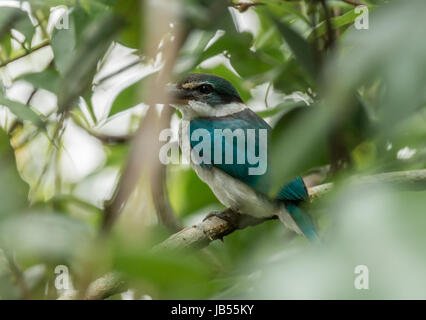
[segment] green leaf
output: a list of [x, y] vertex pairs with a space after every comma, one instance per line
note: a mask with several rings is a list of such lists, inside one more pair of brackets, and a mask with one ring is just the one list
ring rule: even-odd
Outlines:
[[54, 28], [51, 41], [51, 45], [54, 55], [55, 66], [62, 76], [65, 74], [69, 68], [75, 54], [76, 39], [75, 36], [75, 26], [72, 14], [69, 19], [69, 29], [60, 29]]
[[16, 167], [14, 153], [7, 135], [4, 131], [0, 130], [0, 193], [2, 199], [0, 209], [0, 217], [13, 214], [18, 210], [22, 209], [25, 207], [28, 194], [28, 185], [23, 182]]
[[[296, 106], [285, 111], [274, 127], [272, 132], [271, 155], [271, 166], [279, 169], [274, 171], [274, 188], [272, 194], [275, 194], [277, 188], [281, 187], [287, 181], [293, 177], [301, 174], [305, 172], [309, 169], [327, 164], [328, 159], [327, 154], [327, 140], [328, 132], [325, 130], [312, 136], [308, 128], [304, 126], [304, 122], [311, 117], [315, 117], [319, 107], [317, 106]], [[305, 141], [310, 139], [314, 140], [309, 144], [309, 156], [300, 157], [300, 145], [304, 146]], [[297, 153], [299, 156], [291, 161], [287, 159]], [[296, 135], [294, 132], [295, 128], [298, 130], [297, 139], [293, 139]]]
[[0, 44], [1, 47], [3, 52], [4, 52], [5, 56], [1, 58], [7, 59], [9, 58], [12, 52], [11, 40], [10, 36], [6, 36], [1, 39]]
[[107, 160], [105, 164], [105, 167], [122, 167], [125, 162], [126, 157], [128, 156], [129, 150], [129, 144], [127, 143], [118, 143], [120, 144], [106, 145], [105, 148], [107, 155]]
[[133, 278], [139, 279], [156, 287], [160, 292], [164, 298], [178, 297], [182, 298], [191, 296], [192, 297], [207, 298], [214, 288], [214, 284], [210, 280], [212, 272], [212, 266], [193, 255], [183, 253], [179, 254], [172, 252], [164, 252], [152, 253], [148, 252], [142, 248], [135, 248], [121, 245], [114, 250], [114, 259], [113, 264], [115, 269]]
[[[284, 2], [280, 0], [266, 0], [267, 8], [271, 10], [276, 15], [280, 17], [284, 17], [288, 19], [294, 20], [296, 18], [302, 21], [307, 25], [310, 25], [311, 23], [309, 19], [303, 12], [301, 9], [301, 4], [298, 2]], [[265, 13], [265, 7], [255, 7], [256, 11], [259, 13]]]
[[141, 18], [142, 7], [141, 9], [142, 2], [138, 0], [128, 0], [126, 1], [120, 1], [115, 5], [114, 9], [119, 15], [125, 19], [125, 27], [122, 31], [118, 40], [122, 44], [128, 47], [133, 48], [141, 48], [143, 39], [143, 26]]
[[265, 59], [257, 52], [252, 51], [251, 48], [253, 44], [253, 37], [251, 33], [245, 32], [240, 33], [234, 32], [226, 33], [218, 39], [200, 55], [198, 63], [222, 53], [229, 57], [231, 64], [240, 75], [245, 78], [257, 75], [263, 73], [272, 69], [273, 67], [270, 62]]
[[312, 78], [312, 79], [316, 79], [318, 72], [318, 65], [316, 59], [316, 55], [314, 47], [308, 42], [298, 33], [285, 23], [271, 16], [271, 18], [274, 22], [283, 37], [289, 46], [293, 53], [296, 58], [299, 62]]
[[279, 104], [272, 108], [266, 109], [262, 111], [256, 112], [260, 117], [264, 118], [273, 116], [280, 113], [281, 112], [291, 110], [295, 108], [298, 108], [306, 106], [306, 103], [302, 101], [288, 101]]
[[80, 248], [85, 242], [87, 244], [93, 231], [89, 226], [76, 219], [63, 216], [58, 214], [49, 213], [45, 212], [34, 212], [16, 217], [11, 217], [5, 220], [0, 226], [0, 241], [5, 248], [12, 248], [20, 254], [28, 255], [33, 254], [42, 256], [46, 259], [53, 261], [70, 258], [77, 248]]
[[10, 100], [2, 96], [0, 96], [0, 105], [6, 106], [9, 110], [17, 116], [20, 120], [25, 121], [29, 121], [33, 123], [35, 125], [39, 127], [44, 127], [44, 123], [43, 122], [37, 114], [28, 106], [19, 102]]
[[41, 72], [24, 74], [16, 79], [17, 81], [22, 80], [28, 82], [32, 84], [34, 88], [47, 90], [53, 93], [58, 93], [58, 87], [60, 79], [60, 75], [54, 68], [49, 68]]
[[145, 88], [147, 81], [151, 76], [156, 73], [152, 73], [122, 90], [119, 94], [114, 100], [109, 113], [109, 116], [112, 116], [120, 112], [124, 111], [133, 107], [142, 102], [145, 95]]
[[35, 32], [35, 28], [27, 15], [26, 15], [13, 27], [25, 36], [25, 40], [30, 46], [34, 34]]
[[75, 32], [76, 40], [78, 41], [84, 38], [84, 33], [86, 28], [97, 19], [101, 17], [106, 14], [109, 9], [106, 5], [97, 1], [86, 0], [84, 1], [79, 1], [73, 9], [72, 13], [72, 17], [74, 21], [75, 28]]
[[114, 16], [107, 14], [97, 19], [86, 28], [84, 36], [68, 63], [59, 87], [58, 102], [60, 112], [72, 108], [79, 97], [85, 95], [86, 91], [90, 89], [95, 74], [97, 70], [98, 64], [105, 54], [110, 46], [116, 35], [121, 30], [122, 22]]
[[10, 31], [16, 24], [16, 23], [27, 16], [23, 11], [17, 8], [7, 7], [1, 7], [0, 14], [0, 40], [6, 34], [10, 32]]
[[143, 83], [145, 78], [134, 83], [120, 92], [118, 96], [115, 99], [110, 109], [109, 116], [112, 116], [118, 113], [126, 110], [137, 105], [139, 100], [141, 103], [140, 94]]
[[[342, 16], [334, 17], [330, 19], [331, 25], [333, 30], [338, 29], [344, 26], [353, 22], [359, 14], [355, 14], [355, 9], [354, 9], [347, 12], [343, 15]], [[311, 30], [309, 34], [308, 39], [311, 40], [316, 36], [316, 37], [320, 37], [325, 34], [326, 34], [327, 30], [327, 26], [325, 21], [322, 21]]]

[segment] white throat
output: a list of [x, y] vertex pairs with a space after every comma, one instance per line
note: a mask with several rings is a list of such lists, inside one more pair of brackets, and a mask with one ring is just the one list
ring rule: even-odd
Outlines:
[[217, 105], [213, 107], [205, 103], [196, 101], [189, 101], [187, 105], [172, 105], [176, 108], [182, 113], [183, 120], [190, 120], [197, 117], [221, 117], [226, 116], [242, 111], [247, 107], [245, 104], [236, 102], [224, 105]]

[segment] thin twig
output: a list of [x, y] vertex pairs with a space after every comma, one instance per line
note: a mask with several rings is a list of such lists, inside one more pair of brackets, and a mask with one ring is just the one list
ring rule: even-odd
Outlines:
[[50, 41], [46, 41], [32, 48], [27, 52], [26, 52], [23, 54], [11, 59], [0, 64], [0, 68], [4, 67], [11, 63], [23, 58], [35, 52], [36, 51], [41, 49], [50, 45]]
[[95, 86], [98, 86], [108, 80], [114, 77], [131, 68], [140, 64], [141, 64], [141, 60], [140, 59], [136, 59], [138, 60], [132, 62], [125, 66], [103, 77], [97, 81], [96, 80]]
[[325, 0], [319, 0], [323, 9], [324, 13], [327, 30], [327, 47], [328, 49], [332, 49], [334, 45], [335, 41], [335, 39], [331, 23], [331, 17], [326, 3]]
[[153, 201], [157, 215], [162, 224], [168, 228], [171, 232], [175, 232], [180, 231], [182, 227], [173, 210], [169, 201], [166, 185], [166, 179], [167, 167], [164, 165], [162, 165], [157, 172], [152, 172], [150, 179], [151, 184], [152, 194]]
[[264, 99], [265, 105], [265, 106], [268, 110], [269, 107], [268, 102], [269, 93], [272, 86], [272, 82], [273, 81], [269, 82], [265, 95]]

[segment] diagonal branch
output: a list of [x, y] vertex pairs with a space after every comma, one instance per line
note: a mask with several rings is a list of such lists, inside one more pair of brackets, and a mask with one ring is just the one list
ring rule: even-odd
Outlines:
[[[232, 232], [262, 223], [275, 217], [268, 219], [258, 219], [245, 215], [237, 214], [228, 209], [220, 213], [216, 213], [210, 216], [199, 224], [188, 227], [179, 232], [174, 234], [164, 241], [153, 248], [153, 252], [164, 250], [171, 250], [200, 249], [206, 246], [211, 242], [217, 239], [221, 239]], [[369, 176], [350, 178], [350, 183], [355, 184], [372, 185], [380, 183], [390, 184], [401, 187], [408, 190], [426, 190], [426, 169], [420, 170], [405, 171], [384, 173]], [[120, 293], [126, 290], [126, 287], [122, 277], [114, 273], [110, 273], [90, 284], [85, 299], [104, 299], [112, 295]], [[307, 189], [311, 200], [315, 200], [325, 195], [333, 187], [333, 183], [327, 183]], [[63, 299], [75, 299], [76, 295], [66, 297], [60, 297]]]
[[[155, 247], [155, 250], [161, 249], [182, 250], [180, 249], [195, 248], [199, 249], [206, 246], [211, 242], [217, 239], [221, 239], [225, 236], [237, 230], [263, 223], [266, 219], [256, 219], [245, 215], [241, 215], [228, 210], [209, 217], [199, 224], [188, 227], [170, 237]], [[422, 170], [418, 170], [406, 171], [383, 173], [370, 176], [356, 177], [349, 179], [349, 183], [354, 184], [371, 185], [381, 183], [389, 184], [402, 187], [408, 190], [422, 190], [426, 189], [426, 169]], [[311, 201], [321, 197], [333, 188], [333, 183], [327, 183], [307, 189], [311, 200]]]
[[6, 66], [11, 63], [23, 58], [31, 54], [36, 51], [46, 47], [50, 45], [50, 41], [45, 41], [34, 47], [24, 53], [13, 58], [7, 61], [0, 63], [0, 68], [2, 68]]

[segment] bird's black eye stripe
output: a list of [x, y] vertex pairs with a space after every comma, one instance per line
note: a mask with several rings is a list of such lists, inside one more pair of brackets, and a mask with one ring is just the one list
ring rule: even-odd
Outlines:
[[198, 85], [197, 90], [200, 92], [204, 94], [207, 94], [212, 92], [213, 91], [213, 87], [211, 85], [207, 84], [203, 84], [199, 86]]

